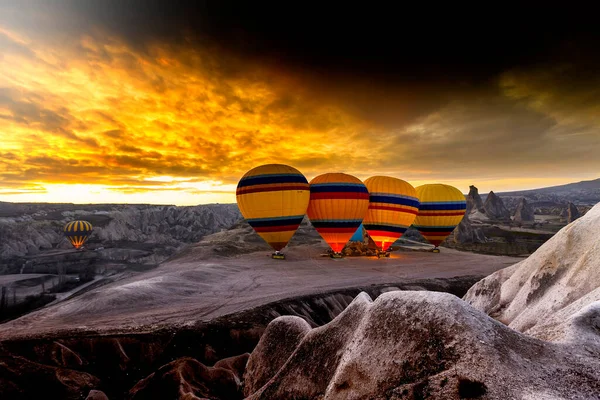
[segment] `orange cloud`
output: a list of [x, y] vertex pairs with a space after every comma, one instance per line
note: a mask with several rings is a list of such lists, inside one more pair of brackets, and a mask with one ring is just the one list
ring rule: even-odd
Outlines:
[[[232, 183], [249, 169], [261, 163], [284, 162], [299, 166], [308, 173], [324, 166], [341, 169], [368, 163], [372, 156], [385, 151], [385, 144], [370, 143], [366, 134], [376, 128], [333, 105], [308, 97], [301, 86], [271, 71], [205, 51], [155, 44], [144, 54], [134, 51], [115, 38], [86, 36], [60, 47], [30, 41], [3, 29], [4, 40], [28, 50], [8, 52], [1, 60], [0, 116], [3, 127], [0, 138], [3, 152], [13, 156], [3, 158], [0, 183], [15, 182], [26, 184], [78, 183], [112, 185], [112, 190], [119, 190], [119, 181], [165, 175], [203, 180], [221, 180]], [[132, 187], [122, 186], [123, 191], [132, 192]]]
[[[438, 181], [450, 183], [467, 192], [469, 183], [486, 182], [495, 190], [522, 188], [535, 182], [563, 183], [572, 177], [593, 178], [599, 171], [598, 162], [580, 155], [599, 151], [596, 114], [598, 102], [582, 110], [585, 129], [576, 127], [568, 108], [560, 108], [561, 93], [545, 91], [555, 75], [529, 79], [529, 74], [513, 72], [502, 77], [495, 91], [486, 91], [480, 96], [454, 96], [452, 101], [433, 101], [434, 111], [419, 94], [410, 111], [411, 92], [390, 94], [383, 88], [371, 88], [363, 83], [342, 88], [332, 94], [318, 88], [320, 83], [246, 60], [206, 47], [153, 43], [133, 48], [122, 40], [95, 28], [83, 36], [32, 39], [16, 31], [0, 27], [0, 45], [5, 49], [0, 56], [0, 200], [39, 201], [205, 203], [210, 201], [233, 202], [236, 181], [249, 169], [263, 163], [286, 163], [300, 169], [309, 178], [328, 171], [344, 171], [364, 179], [374, 174], [392, 174], [415, 184]], [[575, 130], [586, 133], [566, 151], [560, 148]], [[521, 179], [526, 166], [533, 181]], [[377, 106], [389, 98], [390, 105], [383, 110]], [[585, 173], [577, 172], [586, 158]], [[383, 99], [371, 103], [370, 95]], [[563, 157], [564, 164], [556, 163], [557, 157]]]

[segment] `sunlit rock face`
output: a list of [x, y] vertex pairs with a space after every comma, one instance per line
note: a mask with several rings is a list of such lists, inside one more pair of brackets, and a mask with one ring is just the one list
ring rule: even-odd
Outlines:
[[[450, 294], [427, 292], [396, 291], [383, 294], [374, 301], [363, 292], [337, 317], [327, 325], [309, 330], [303, 320], [297, 317], [278, 318], [271, 323], [250, 358], [246, 369], [244, 394], [251, 400], [266, 399], [412, 399], [421, 398], [444, 399], [478, 398], [495, 399], [520, 398], [591, 398], [597, 394], [600, 360], [588, 354], [579, 353], [578, 347], [566, 347], [529, 337], [507, 327]], [[567, 370], [577, 370], [577, 378], [563, 372]]]
[[528, 258], [517, 264], [494, 273], [477, 283], [467, 292], [464, 299], [479, 310], [483, 311], [514, 329], [546, 340], [584, 342], [595, 351], [600, 351], [600, 242], [598, 238], [600, 234], [600, 205], [597, 205], [582, 217], [562, 229]]

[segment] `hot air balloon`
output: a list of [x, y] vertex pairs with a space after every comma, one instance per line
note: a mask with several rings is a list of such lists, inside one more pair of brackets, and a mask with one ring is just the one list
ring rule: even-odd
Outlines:
[[310, 183], [310, 199], [307, 214], [313, 226], [333, 250], [333, 257], [337, 258], [341, 257], [341, 251], [360, 225], [366, 213], [369, 203], [369, 194], [365, 185], [356, 177], [342, 173], [328, 173], [315, 177]]
[[393, 177], [381, 176], [374, 176], [366, 180], [365, 184], [369, 192], [369, 207], [363, 222], [364, 227], [381, 252], [377, 256], [389, 256], [388, 249], [408, 228], [414, 221], [419, 209], [419, 202], [415, 188], [407, 182]]
[[418, 231], [432, 244], [435, 246], [433, 252], [439, 252], [438, 246], [456, 227], [460, 223], [466, 212], [466, 201], [464, 196], [457, 188], [443, 184], [426, 184], [416, 188], [417, 195], [420, 201], [419, 212], [413, 224]]
[[287, 244], [299, 226], [306, 212], [310, 196], [308, 180], [295, 168], [280, 164], [269, 164], [257, 167], [247, 172], [240, 180], [237, 187], [236, 196], [238, 206], [244, 218], [253, 228], [275, 251], [272, 257], [278, 259], [286, 258], [280, 252]]
[[67, 223], [64, 227], [64, 233], [67, 238], [76, 249], [80, 249], [87, 240], [92, 231], [92, 224], [86, 221], [77, 220]]

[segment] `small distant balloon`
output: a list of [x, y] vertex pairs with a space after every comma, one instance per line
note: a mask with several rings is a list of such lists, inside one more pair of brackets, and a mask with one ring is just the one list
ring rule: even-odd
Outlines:
[[369, 205], [369, 193], [365, 185], [356, 177], [342, 173], [327, 173], [316, 177], [310, 182], [310, 199], [307, 214], [313, 226], [335, 253], [340, 253], [362, 222]]
[[446, 237], [450, 235], [463, 218], [466, 211], [466, 201], [464, 195], [456, 188], [452, 186], [443, 184], [426, 184], [416, 188], [417, 195], [420, 201], [419, 212], [413, 224], [416, 229], [432, 244], [437, 248], [443, 241]]
[[81, 248], [85, 243], [92, 232], [92, 224], [86, 221], [78, 220], [70, 222], [65, 225], [63, 230], [65, 235], [72, 245], [77, 249]]
[[285, 247], [301, 223], [306, 212], [310, 196], [309, 185], [307, 180], [302, 173], [293, 167], [281, 164], [268, 164], [254, 168], [246, 173], [239, 181], [236, 192], [236, 198], [241, 214], [252, 227], [274, 250], [279, 251]]
[[414, 221], [419, 210], [419, 201], [415, 188], [407, 182], [397, 178], [385, 176], [374, 176], [366, 180], [365, 184], [369, 192], [369, 207], [363, 222], [364, 227], [379, 249], [385, 252], [408, 228]]

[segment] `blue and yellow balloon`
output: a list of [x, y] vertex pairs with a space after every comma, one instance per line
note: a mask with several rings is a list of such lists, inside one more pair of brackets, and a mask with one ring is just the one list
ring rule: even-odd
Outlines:
[[285, 247], [299, 226], [306, 212], [310, 196], [309, 185], [307, 180], [301, 172], [290, 166], [279, 164], [270, 164], [257, 167], [247, 172], [239, 181], [236, 192], [236, 198], [238, 206], [243, 217], [258, 234], [263, 239], [279, 254], [279, 251]]

